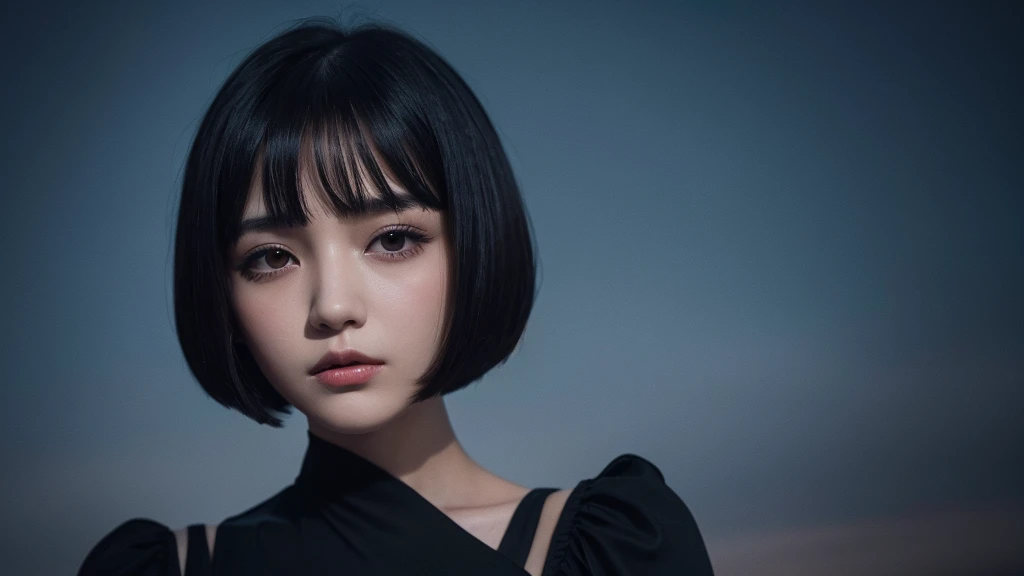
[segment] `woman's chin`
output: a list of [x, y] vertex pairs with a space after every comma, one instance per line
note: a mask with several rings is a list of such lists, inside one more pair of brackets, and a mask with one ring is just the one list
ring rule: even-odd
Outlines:
[[353, 393], [334, 395], [306, 413], [312, 431], [328, 434], [361, 435], [373, 432], [383, 427], [400, 415], [407, 405], [396, 405], [385, 401], [379, 397], [373, 398], [371, 394]]

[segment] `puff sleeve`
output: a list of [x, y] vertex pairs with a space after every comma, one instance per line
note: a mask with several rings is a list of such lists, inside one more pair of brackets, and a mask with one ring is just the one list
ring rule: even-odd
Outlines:
[[714, 574], [701, 534], [689, 509], [677, 494], [667, 486], [659, 469], [652, 462], [633, 454], [624, 454], [614, 458], [597, 477], [581, 481], [566, 501], [565, 507], [556, 525], [542, 576], [685, 575], [705, 576]]
[[178, 561], [176, 540], [169, 528], [159, 523], [145, 519], [134, 519], [125, 522], [103, 537], [93, 548], [85, 559], [78, 573], [79, 576], [180, 576], [181, 572]]

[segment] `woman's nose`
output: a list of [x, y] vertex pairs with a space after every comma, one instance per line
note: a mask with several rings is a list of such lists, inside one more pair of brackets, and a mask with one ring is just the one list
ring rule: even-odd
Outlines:
[[318, 268], [314, 282], [309, 319], [310, 326], [319, 331], [339, 331], [349, 325], [359, 327], [365, 323], [367, 311], [364, 296], [364, 280], [358, 256], [339, 250], [322, 259]]

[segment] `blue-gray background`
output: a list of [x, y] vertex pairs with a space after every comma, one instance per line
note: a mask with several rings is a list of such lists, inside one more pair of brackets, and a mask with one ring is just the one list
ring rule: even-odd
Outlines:
[[716, 558], [730, 538], [954, 508], [1024, 501], [1024, 393], [1024, 200], [1022, 12], [1018, 4], [803, 4], [631, 2], [278, 2], [5, 3], [2, 21], [3, 185], [2, 438], [0, 556], [9, 574], [70, 574], [96, 539], [128, 517], [150, 517], [174, 527], [221, 519], [261, 500], [292, 481], [304, 448], [304, 420], [294, 417], [283, 431], [260, 427], [208, 400], [187, 371], [174, 336], [170, 291], [173, 227], [182, 163], [199, 118], [223, 79], [249, 50], [299, 17], [317, 15], [391, 21], [429, 42], [466, 78], [493, 118], [519, 177], [538, 240], [543, 282], [524, 343], [512, 361], [448, 400], [457, 433], [469, 452], [491, 470], [525, 485], [571, 486], [625, 451], [653, 460], [692, 509]]

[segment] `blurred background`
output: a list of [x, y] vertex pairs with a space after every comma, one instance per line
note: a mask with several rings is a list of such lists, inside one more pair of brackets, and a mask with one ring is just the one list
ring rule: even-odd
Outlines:
[[2, 247], [2, 464], [0, 468], [0, 557], [8, 574], [73, 574], [94, 542], [128, 517], [149, 517], [173, 527], [223, 520], [291, 483], [305, 449], [305, 420], [293, 416], [282, 431], [259, 426], [209, 400], [191, 377], [179, 350], [172, 323], [171, 250], [183, 160], [202, 113], [229, 72], [254, 47], [304, 16], [332, 16], [344, 23], [388, 21], [424, 40], [453, 64], [479, 96], [507, 147], [534, 224], [541, 265], [540, 294], [521, 348], [509, 362], [448, 400], [457, 434], [471, 455], [493, 471], [524, 485], [571, 487], [625, 451], [653, 460], [696, 516], [718, 574], [1024, 574], [1024, 112], [1024, 5], [1017, 2], [854, 3], [361, 1], [219, 2], [8, 2], [2, 7]]

